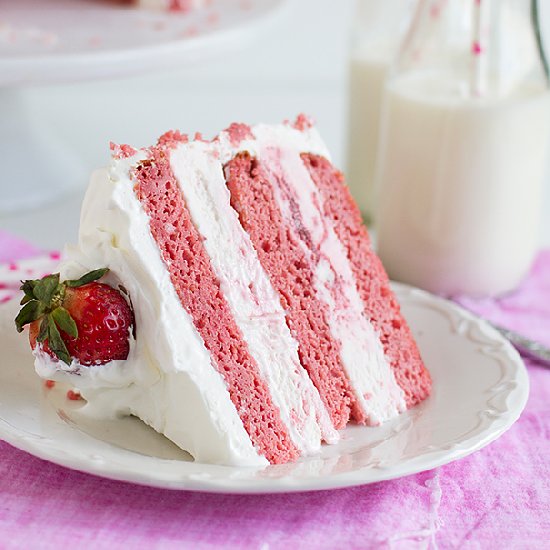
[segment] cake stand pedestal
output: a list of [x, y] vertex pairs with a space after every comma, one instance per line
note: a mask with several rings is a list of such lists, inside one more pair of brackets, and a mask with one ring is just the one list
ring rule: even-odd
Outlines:
[[36, 84], [55, 84], [120, 77], [179, 66], [240, 48], [264, 34], [277, 20], [287, 4], [286, 0], [213, 0], [205, 7], [186, 14], [135, 9], [115, 1], [85, 0], [19, 0], [3, 7], [0, 19], [0, 195], [0, 215], [37, 207], [56, 200], [74, 186], [71, 182], [84, 182], [85, 170], [75, 152], [69, 150], [50, 128], [42, 126], [27, 104], [24, 87]]

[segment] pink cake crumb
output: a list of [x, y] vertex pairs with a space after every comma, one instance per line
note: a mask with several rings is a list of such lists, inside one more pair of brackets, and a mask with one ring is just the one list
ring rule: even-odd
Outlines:
[[297, 116], [294, 122], [290, 125], [296, 129], [302, 132], [313, 127], [315, 123], [313, 119], [302, 113]]
[[112, 153], [113, 158], [118, 159], [124, 159], [132, 156], [138, 151], [129, 145], [125, 144], [117, 144], [113, 142], [110, 142], [110, 149]]
[[160, 147], [171, 148], [169, 149], [175, 148], [178, 144], [183, 143], [188, 143], [189, 139], [187, 134], [183, 134], [177, 130], [170, 130], [161, 135], [156, 144]]
[[250, 139], [254, 137], [251, 130], [250, 126], [240, 123], [233, 123], [224, 131], [229, 137], [230, 142], [233, 147], [238, 147], [243, 140]]
[[68, 390], [66, 395], [68, 400], [77, 401], [82, 399], [82, 397], [79, 391], [77, 390]]
[[136, 169], [134, 175], [136, 181], [135, 192], [149, 218], [151, 233], [158, 246], [174, 287], [182, 305], [191, 317], [196, 328], [211, 356], [213, 364], [225, 379], [231, 399], [254, 446], [272, 463], [282, 463], [297, 459], [300, 453], [292, 441], [278, 409], [273, 403], [267, 385], [261, 377], [256, 363], [249, 351], [214, 272], [200, 235], [193, 223], [165, 151], [161, 149], [153, 149], [153, 158], [141, 162]]

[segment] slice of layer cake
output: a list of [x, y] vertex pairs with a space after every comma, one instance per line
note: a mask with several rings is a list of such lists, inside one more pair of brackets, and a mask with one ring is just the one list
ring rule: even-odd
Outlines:
[[[319, 451], [322, 442], [335, 443], [349, 421], [376, 426], [428, 397], [431, 381], [381, 265], [372, 250], [366, 230], [341, 174], [333, 166], [317, 132], [303, 115], [293, 124], [248, 126], [236, 123], [211, 141], [170, 132], [161, 137], [156, 146], [140, 150], [114, 144], [111, 166], [94, 174], [83, 205], [78, 247], [68, 247], [60, 276], [72, 290], [83, 273], [108, 267], [99, 284], [120, 290], [136, 318], [131, 330], [125, 328], [130, 345], [127, 358], [87, 363], [73, 356], [63, 362], [49, 347], [46, 322], [34, 347], [36, 371], [44, 378], [70, 381], [88, 401], [84, 410], [93, 415], [131, 414], [137, 416], [203, 462], [256, 465], [287, 462]], [[59, 326], [61, 337], [70, 338], [66, 324]]]

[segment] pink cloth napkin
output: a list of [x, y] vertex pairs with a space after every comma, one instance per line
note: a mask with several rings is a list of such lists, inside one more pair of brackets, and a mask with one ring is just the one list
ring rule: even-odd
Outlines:
[[[250, 496], [215, 495], [154, 489], [102, 479], [68, 470], [36, 458], [0, 441], [0, 548], [57, 548], [68, 546], [103, 548], [213, 548], [273, 550], [278, 549], [386, 548], [535, 549], [550, 548], [550, 371], [531, 364], [529, 368], [532, 389], [527, 408], [519, 421], [495, 443], [465, 459], [431, 471], [396, 480], [356, 488], [301, 494]], [[550, 344], [550, 250], [540, 254], [531, 274], [519, 291], [500, 300], [459, 300], [470, 308], [503, 324]], [[0, 261], [8, 261], [33, 248], [0, 233]]]

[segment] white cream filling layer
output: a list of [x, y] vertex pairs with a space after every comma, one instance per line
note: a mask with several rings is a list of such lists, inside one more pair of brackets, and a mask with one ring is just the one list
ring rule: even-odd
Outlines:
[[203, 238], [203, 243], [229, 306], [262, 378], [266, 384], [274, 404], [280, 411], [281, 419], [288, 429], [293, 442], [305, 455], [319, 451], [321, 438], [334, 443], [338, 438], [316, 388], [299, 362], [298, 347], [287, 326], [284, 312], [279, 299], [259, 261], [257, 254], [248, 235], [241, 226], [237, 214], [230, 204], [230, 194], [226, 184], [219, 152], [209, 144], [200, 142], [179, 145], [171, 154], [170, 159], [172, 169], [179, 183], [192, 219]]
[[61, 267], [62, 278], [75, 278], [92, 269], [105, 266], [110, 268], [108, 283], [114, 286], [122, 284], [130, 295], [136, 318], [136, 339], [127, 360], [98, 367], [70, 366], [52, 361], [46, 354], [36, 354], [36, 372], [49, 378], [62, 379], [79, 388], [88, 402], [83, 412], [96, 416], [134, 414], [171, 439], [201, 462], [241, 465], [267, 465], [267, 460], [256, 451], [231, 400], [224, 380], [211, 363], [209, 354], [174, 289], [168, 272], [149, 230], [149, 221], [133, 191], [134, 183], [130, 178], [130, 169], [145, 156], [138, 154], [128, 159], [113, 161], [110, 171], [100, 170], [94, 174], [83, 205], [78, 247], [66, 249], [67, 260]]
[[320, 192], [312, 180], [300, 156], [301, 151], [324, 154], [323, 147], [316, 143], [317, 132], [300, 132], [291, 128], [278, 126], [255, 128], [254, 152], [259, 159], [267, 161], [264, 166], [278, 165], [276, 169], [290, 188], [281, 189], [279, 177], [271, 177], [279, 207], [288, 224], [293, 223], [289, 200], [294, 199], [299, 208], [301, 221], [311, 237], [313, 250], [320, 252], [321, 259], [317, 262], [307, 244], [301, 241], [301, 246], [309, 257], [311, 264], [316, 266], [314, 283], [318, 298], [327, 305], [328, 321], [332, 336], [341, 344], [341, 359], [358, 402], [371, 424], [379, 424], [406, 410], [405, 395], [398, 385], [384, 353], [380, 338], [363, 312], [363, 306], [345, 250], [338, 238], [330, 221], [322, 215], [324, 201]]

